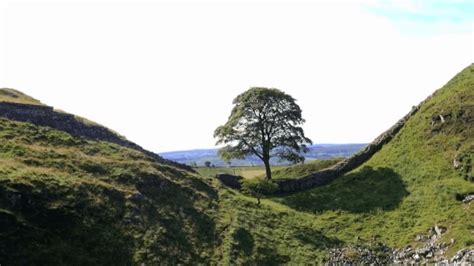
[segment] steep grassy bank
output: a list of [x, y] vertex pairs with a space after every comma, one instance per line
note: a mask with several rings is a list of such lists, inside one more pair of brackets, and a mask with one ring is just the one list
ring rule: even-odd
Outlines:
[[448, 231], [442, 240], [448, 242], [452, 237], [455, 241], [451, 251], [467, 246], [472, 246], [474, 242], [473, 229], [473, 208], [456, 200], [456, 196], [474, 192], [472, 162], [474, 147], [474, 67], [470, 66], [460, 73], [441, 89], [434, 94], [406, 124], [397, 136], [362, 166], [327, 186], [274, 200], [300, 211], [318, 214], [323, 214], [329, 211], [339, 211], [343, 213], [332, 221], [340, 225], [338, 236], [345, 240], [353, 236], [368, 238], [376, 236], [381, 240], [395, 246], [402, 246], [413, 242], [416, 235], [425, 232], [436, 223], [448, 227]]
[[[365, 164], [325, 186], [290, 195], [264, 199], [259, 207], [255, 199], [224, 187], [205, 173], [198, 175], [159, 160], [144, 152], [104, 141], [93, 140], [29, 123], [0, 119], [0, 264], [10, 265], [25, 264], [111, 264], [115, 265], [156, 264], [246, 264], [271, 265], [284, 263], [295, 264], [316, 264], [325, 261], [330, 248], [346, 246], [384, 243], [392, 247], [419, 246], [416, 236], [424, 234], [435, 225], [445, 226], [447, 230], [438, 241], [447, 243], [449, 256], [461, 248], [473, 248], [474, 212], [471, 205], [459, 202], [460, 195], [474, 192], [472, 163], [474, 146], [474, 66], [469, 66], [420, 107], [419, 111], [409, 119], [399, 133]], [[313, 163], [275, 171], [276, 176], [297, 178], [326, 166]]]
[[18, 103], [22, 104], [39, 105], [43, 105], [40, 101], [33, 98], [21, 92], [14, 89], [6, 88], [0, 88], [0, 102]]
[[50, 128], [40, 127], [31, 124], [0, 119], [0, 261], [6, 265], [25, 264], [120, 264], [167, 261], [173, 263], [208, 262], [215, 243], [213, 215], [217, 193], [212, 186], [190, 173], [169, 165], [157, 163], [154, 159], [138, 151], [110, 143], [85, 140]]
[[[264, 258], [274, 258], [269, 262], [314, 263], [323, 262], [327, 255], [327, 249], [333, 247], [364, 245], [370, 244], [377, 248], [382, 244], [400, 248], [410, 245], [415, 248], [424, 245], [415, 237], [427, 234], [435, 225], [447, 227], [447, 231], [436, 242], [446, 244], [448, 257], [463, 248], [474, 249], [474, 211], [471, 205], [459, 202], [459, 196], [474, 192], [472, 165], [474, 138], [474, 66], [469, 66], [423, 104], [417, 114], [410, 118], [397, 136], [363, 165], [326, 186], [282, 197], [274, 197], [262, 201], [260, 208], [256, 204], [256, 200], [231, 191], [221, 195], [219, 228], [223, 228], [224, 241], [219, 254], [230, 263], [264, 262], [260, 254], [270, 254]], [[307, 175], [315, 165], [305, 164], [278, 170], [279, 174], [289, 176]], [[347, 256], [357, 257], [361, 254], [352, 253]]]

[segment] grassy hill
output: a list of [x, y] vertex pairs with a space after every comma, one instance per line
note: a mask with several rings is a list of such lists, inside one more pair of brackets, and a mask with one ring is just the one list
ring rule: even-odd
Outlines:
[[209, 261], [215, 242], [213, 215], [216, 204], [217, 192], [200, 178], [184, 170], [162, 163], [139, 151], [103, 141], [92, 141], [49, 128], [36, 126], [32, 124], [0, 119], [0, 239], [0, 263], [7, 265], [37, 264], [46, 265], [108, 264], [121, 265], [143, 262], [154, 263], [165, 261], [173, 264]]
[[14, 89], [8, 88], [0, 88], [0, 102], [7, 102], [18, 103], [36, 105], [43, 105], [40, 101], [33, 98], [21, 92]]
[[[472, 206], [459, 202], [459, 196], [474, 192], [472, 163], [474, 147], [474, 66], [469, 66], [427, 100], [394, 139], [362, 166], [326, 186], [290, 195], [274, 197], [263, 201], [262, 207], [256, 208], [251, 199], [238, 195], [222, 201], [220, 210], [225, 210], [229, 218], [229, 226], [236, 232], [246, 232], [229, 239], [235, 244], [229, 244], [238, 262], [253, 261], [259, 257], [258, 247], [244, 253], [234, 249], [243, 243], [270, 243], [276, 258], [294, 263], [307, 263], [321, 260], [326, 254], [323, 250], [332, 247], [362, 245], [369, 243], [381, 243], [393, 247], [402, 248], [408, 245], [418, 247], [423, 244], [415, 240], [417, 235], [424, 235], [437, 224], [448, 229], [437, 242], [445, 242], [448, 247], [446, 255], [451, 256], [458, 250], [463, 248], [474, 249], [474, 212]], [[298, 176], [313, 165], [300, 165], [282, 170], [287, 176]]]
[[343, 160], [343, 158], [330, 158], [332, 159], [315, 160], [307, 162], [303, 164], [299, 164], [289, 167], [282, 168], [278, 169], [272, 173], [272, 179], [292, 179], [301, 178], [311, 174], [312, 173], [316, 172], [334, 165], [339, 162]]
[[333, 218], [330, 224], [339, 224], [334, 236], [346, 241], [355, 236], [369, 239], [375, 235], [382, 241], [391, 245], [400, 246], [412, 243], [416, 235], [425, 232], [436, 223], [449, 228], [443, 240], [447, 242], [452, 238], [456, 240], [451, 251], [474, 244], [474, 212], [472, 208], [457, 201], [457, 195], [464, 195], [474, 192], [473, 174], [474, 138], [474, 66], [469, 66], [438, 91], [422, 105], [418, 113], [409, 120], [399, 134], [362, 166], [327, 186], [273, 200], [297, 210], [322, 215], [333, 212], [341, 213]]
[[[471, 205], [460, 202], [459, 196], [474, 192], [472, 163], [474, 146], [474, 66], [469, 66], [427, 100], [394, 138], [362, 166], [337, 179], [329, 185], [289, 195], [267, 198], [258, 206], [255, 199], [225, 187], [209, 176], [196, 174], [150, 156], [144, 152], [104, 141], [91, 140], [46, 127], [0, 118], [0, 264], [104, 264], [125, 265], [145, 263], [150, 264], [194, 264], [203, 263], [269, 265], [285, 263], [296, 264], [314, 264], [326, 261], [329, 249], [370, 244], [382, 255], [388, 252], [376, 247], [383, 245], [400, 248], [410, 245], [416, 248], [422, 244], [414, 238], [425, 233], [436, 224], [448, 228], [438, 241], [447, 243], [449, 257], [462, 248], [473, 248], [474, 212]], [[297, 178], [325, 166], [314, 163], [274, 171], [276, 176]], [[347, 256], [357, 257], [356, 252]]]

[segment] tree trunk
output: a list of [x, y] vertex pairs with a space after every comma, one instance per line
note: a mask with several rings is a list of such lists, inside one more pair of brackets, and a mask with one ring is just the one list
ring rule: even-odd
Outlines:
[[270, 165], [269, 158], [266, 158], [262, 161], [264, 161], [266, 173], [266, 177], [269, 181], [271, 178], [271, 170]]

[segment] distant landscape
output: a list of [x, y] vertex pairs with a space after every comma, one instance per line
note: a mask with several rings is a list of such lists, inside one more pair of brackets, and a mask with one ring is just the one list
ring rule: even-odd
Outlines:
[[[221, 167], [228, 166], [229, 164], [218, 156], [217, 149], [195, 149], [193, 150], [175, 151], [159, 153], [159, 155], [166, 159], [178, 162], [187, 165], [200, 167], [205, 165], [206, 162], [210, 162], [214, 167]], [[367, 144], [358, 144], [315, 144], [308, 147], [309, 151], [303, 155], [306, 161], [344, 157], [349, 157], [367, 145]], [[230, 166], [260, 166], [263, 165], [262, 161], [255, 156], [248, 156], [243, 160], [238, 160], [234, 159], [230, 162]], [[289, 161], [281, 161], [276, 158], [272, 158], [271, 161], [272, 165], [289, 165]]]

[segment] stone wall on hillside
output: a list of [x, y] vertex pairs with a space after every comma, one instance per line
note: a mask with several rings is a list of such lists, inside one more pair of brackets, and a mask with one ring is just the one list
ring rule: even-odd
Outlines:
[[140, 151], [160, 162], [166, 163], [190, 171], [194, 171], [191, 167], [167, 160], [152, 152], [146, 150], [136, 144], [121, 137], [107, 128], [93, 124], [87, 124], [79, 120], [76, 116], [66, 113], [55, 111], [53, 107], [5, 102], [0, 102], [0, 117], [22, 122], [28, 122], [37, 125], [50, 127], [58, 130], [63, 131], [75, 136], [83, 137], [87, 139], [99, 141], [104, 141], [113, 143]]
[[52, 107], [2, 102], [0, 105], [0, 117], [23, 122], [29, 122], [35, 124], [35, 125], [46, 126], [67, 132], [72, 135], [84, 137], [88, 139], [106, 141], [118, 144], [127, 147], [137, 149], [139, 146], [120, 137], [109, 130], [107, 128], [96, 125], [87, 125], [79, 120], [73, 115], [55, 111]]
[[373, 142], [369, 144], [362, 150], [348, 158], [327, 169], [322, 170], [300, 179], [293, 179], [277, 181], [279, 188], [278, 193], [288, 193], [300, 191], [328, 184], [336, 178], [360, 166], [368, 160], [396, 135], [405, 124], [407, 120], [417, 112], [420, 106], [414, 106], [410, 112], [396, 123], [396, 124], [376, 138]]

